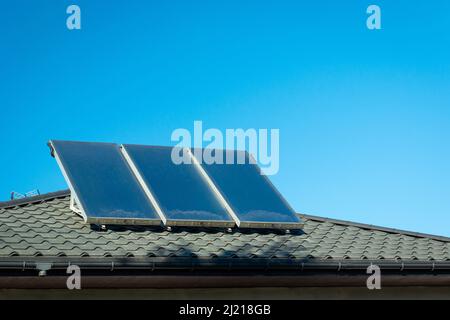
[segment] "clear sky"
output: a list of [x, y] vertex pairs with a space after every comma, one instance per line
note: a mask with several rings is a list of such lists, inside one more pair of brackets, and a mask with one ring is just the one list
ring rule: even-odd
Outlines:
[[[205, 128], [280, 128], [280, 172], [270, 178], [298, 212], [450, 236], [450, 1], [440, 1], [281, 1], [165, 1], [36, 0], [3, 2], [0, 7], [0, 138], [2, 147], [0, 162], [0, 200], [7, 200], [12, 190], [23, 192], [36, 188], [48, 192], [67, 188], [54, 159], [50, 157], [46, 143], [50, 139], [59, 139], [169, 145], [171, 132], [178, 127], [192, 129], [194, 120], [202, 120]], [[382, 14], [382, 30], [369, 31], [366, 27], [366, 9], [370, 3], [380, 5]], [[72, 3], [81, 7], [82, 30], [66, 29], [66, 9]]]

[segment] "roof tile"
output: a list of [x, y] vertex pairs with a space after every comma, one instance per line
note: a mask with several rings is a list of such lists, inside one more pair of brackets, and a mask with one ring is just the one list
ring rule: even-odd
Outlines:
[[12, 255], [27, 256], [88, 256], [137, 257], [141, 256], [164, 257], [174, 256], [179, 257], [242, 257], [249, 258], [260, 257], [334, 259], [393, 259], [450, 260], [450, 241], [439, 240], [362, 227], [344, 222], [337, 223], [318, 217], [304, 216], [305, 225], [302, 233], [281, 234], [258, 230], [237, 230], [230, 233], [211, 229], [184, 229], [168, 231], [142, 227], [112, 227], [106, 231], [98, 231], [83, 222], [81, 218], [72, 212], [69, 207], [69, 196], [59, 196], [38, 202], [0, 208], [0, 257], [7, 257]]

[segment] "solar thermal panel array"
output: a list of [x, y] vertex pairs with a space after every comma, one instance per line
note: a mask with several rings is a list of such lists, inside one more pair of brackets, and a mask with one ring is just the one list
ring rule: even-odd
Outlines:
[[[163, 147], [107, 143], [66, 141], [53, 140], [48, 143], [72, 192], [72, 197], [85, 221], [89, 223], [106, 224], [125, 224], [148, 225], [225, 227], [258, 228], [297, 229], [301, 228], [302, 222], [292, 209], [270, 182], [266, 176], [262, 175], [259, 167], [251, 161], [250, 155], [244, 151], [225, 150], [227, 157], [246, 159], [244, 163], [222, 164], [206, 164], [196, 157], [197, 151], [188, 149], [176, 150], [172, 147]], [[174, 151], [186, 152], [188, 163], [174, 164], [171, 156]]]

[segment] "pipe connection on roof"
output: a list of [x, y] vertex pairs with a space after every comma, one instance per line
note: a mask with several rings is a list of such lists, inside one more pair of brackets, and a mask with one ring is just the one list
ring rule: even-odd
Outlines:
[[[52, 263], [48, 263], [49, 262], [45, 263], [36, 263], [36, 264], [35, 268], [39, 271], [38, 275], [41, 277], [43, 277], [47, 275], [47, 271], [51, 269], [52, 267]], [[26, 265], [25, 261], [24, 263], [23, 261], [23, 269], [25, 269]]]

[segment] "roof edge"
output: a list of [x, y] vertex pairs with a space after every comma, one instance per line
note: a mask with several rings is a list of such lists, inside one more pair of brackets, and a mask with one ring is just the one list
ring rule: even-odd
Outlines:
[[70, 191], [71, 190], [67, 189], [66, 190], [62, 190], [54, 192], [47, 193], [35, 196], [22, 198], [23, 199], [17, 199], [8, 201], [4, 201], [0, 202], [0, 209], [10, 208], [15, 206], [31, 204], [37, 202], [45, 201], [50, 200], [57, 198], [64, 197], [70, 195]]
[[345, 220], [323, 217], [306, 214], [298, 214], [301, 216], [311, 220], [322, 222], [329, 222], [334, 224], [348, 226], [352, 226], [364, 229], [381, 231], [393, 234], [398, 234], [410, 236], [420, 238], [425, 238], [445, 242], [450, 242], [450, 237], [436, 235], [405, 230], [401, 229], [392, 228], [379, 226], [370, 224], [367, 224]]

